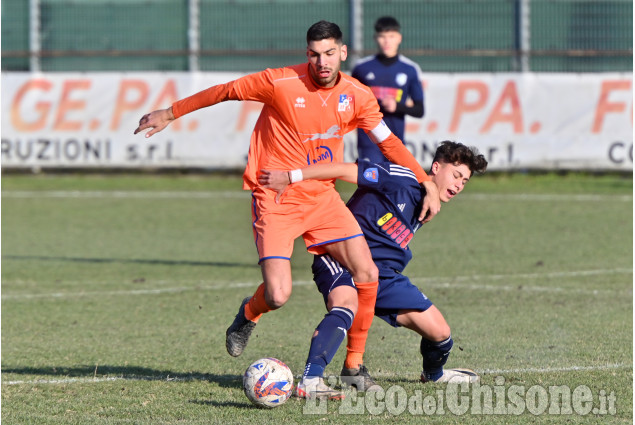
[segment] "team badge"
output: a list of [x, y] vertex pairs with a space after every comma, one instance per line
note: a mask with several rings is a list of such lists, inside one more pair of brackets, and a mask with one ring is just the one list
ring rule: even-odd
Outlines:
[[404, 86], [407, 82], [407, 74], [403, 73], [398, 73], [396, 76], [395, 80], [398, 85], [400, 86]]
[[339, 112], [350, 111], [353, 106], [353, 101], [354, 103], [353, 97], [345, 94], [341, 94], [339, 98], [338, 109]]
[[364, 171], [363, 175], [365, 179], [371, 182], [378, 182], [378, 169], [376, 168], [369, 168]]

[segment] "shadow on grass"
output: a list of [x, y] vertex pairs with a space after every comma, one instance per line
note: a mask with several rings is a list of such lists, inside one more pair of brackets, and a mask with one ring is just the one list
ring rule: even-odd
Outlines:
[[192, 372], [177, 372], [166, 370], [159, 370], [136, 366], [131, 366], [85, 365], [87, 366], [67, 367], [21, 367], [15, 368], [2, 366], [2, 374], [35, 375], [41, 380], [43, 376], [54, 377], [61, 379], [81, 378], [89, 380], [92, 378], [99, 379], [106, 379], [111, 378], [129, 380], [152, 381], [203, 381], [217, 383], [220, 387], [229, 388], [242, 388], [242, 376], [238, 375], [219, 375], [206, 373]]
[[127, 263], [140, 264], [163, 265], [205, 266], [222, 267], [260, 267], [254, 262], [247, 263], [241, 262], [214, 262], [198, 261], [176, 260], [142, 259], [108, 258], [90, 258], [74, 257], [52, 256], [20, 255], [3, 255], [2, 260], [26, 260], [49, 261], [74, 262], [85, 263]]
[[232, 407], [239, 408], [260, 409], [254, 405], [249, 402], [242, 402], [244, 403], [236, 402], [222, 402], [210, 400], [188, 400], [189, 403], [207, 406], [218, 407]]

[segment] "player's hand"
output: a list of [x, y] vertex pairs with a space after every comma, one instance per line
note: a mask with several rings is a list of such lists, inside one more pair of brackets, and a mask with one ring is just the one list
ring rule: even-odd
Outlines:
[[290, 183], [290, 179], [288, 171], [270, 170], [260, 170], [260, 175], [259, 173], [258, 180], [259, 184], [266, 188], [272, 189], [277, 192], [276, 203], [278, 203], [282, 194]]
[[393, 113], [395, 112], [397, 107], [397, 103], [395, 98], [391, 96], [386, 96], [388, 97], [384, 97], [381, 101], [381, 105], [384, 111], [389, 113]]
[[436, 184], [431, 181], [422, 182], [422, 186], [426, 189], [426, 195], [424, 199], [421, 213], [418, 220], [424, 224], [428, 222], [440, 211], [441, 205], [438, 188], [437, 188]]
[[140, 119], [138, 128], [134, 131], [134, 135], [146, 129], [150, 128], [151, 130], [146, 133], [145, 136], [147, 138], [163, 130], [169, 123], [175, 119], [171, 106], [170, 108], [158, 110], [152, 112], [145, 115]]

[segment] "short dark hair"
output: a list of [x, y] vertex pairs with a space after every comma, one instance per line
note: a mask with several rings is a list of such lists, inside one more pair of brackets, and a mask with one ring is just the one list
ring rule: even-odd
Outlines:
[[458, 142], [446, 141], [442, 141], [438, 147], [432, 162], [442, 162], [454, 164], [466, 164], [473, 175], [474, 172], [481, 174], [486, 170], [488, 163], [484, 156], [474, 147], [469, 147]]
[[315, 23], [308, 29], [306, 37], [308, 45], [311, 41], [318, 41], [326, 39], [333, 39], [337, 42], [341, 44], [343, 35], [341, 30], [337, 24], [322, 20], [316, 23]]
[[400, 32], [400, 25], [398, 21], [393, 17], [389, 16], [379, 17], [376, 22], [374, 28], [376, 33], [380, 33], [389, 31], [393, 31]]

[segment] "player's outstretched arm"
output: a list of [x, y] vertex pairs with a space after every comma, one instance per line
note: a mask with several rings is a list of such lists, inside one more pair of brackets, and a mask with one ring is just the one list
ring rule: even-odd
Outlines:
[[172, 111], [172, 107], [165, 109], [156, 110], [143, 116], [140, 120], [138, 128], [134, 131], [134, 135], [146, 129], [152, 129], [145, 134], [146, 138], [150, 137], [156, 133], [162, 131], [171, 122], [175, 119], [174, 115]]
[[301, 169], [303, 179], [327, 180], [332, 179], [337, 179], [356, 184], [357, 182], [358, 165], [355, 163], [339, 163], [324, 163], [305, 167]]
[[357, 184], [357, 174], [358, 166], [354, 163], [327, 163], [309, 166], [304, 168], [290, 171], [272, 170], [261, 170], [258, 179], [260, 185], [278, 192], [278, 198], [288, 185], [299, 181], [311, 179], [318, 180], [326, 180], [337, 179], [346, 181], [350, 183]]

